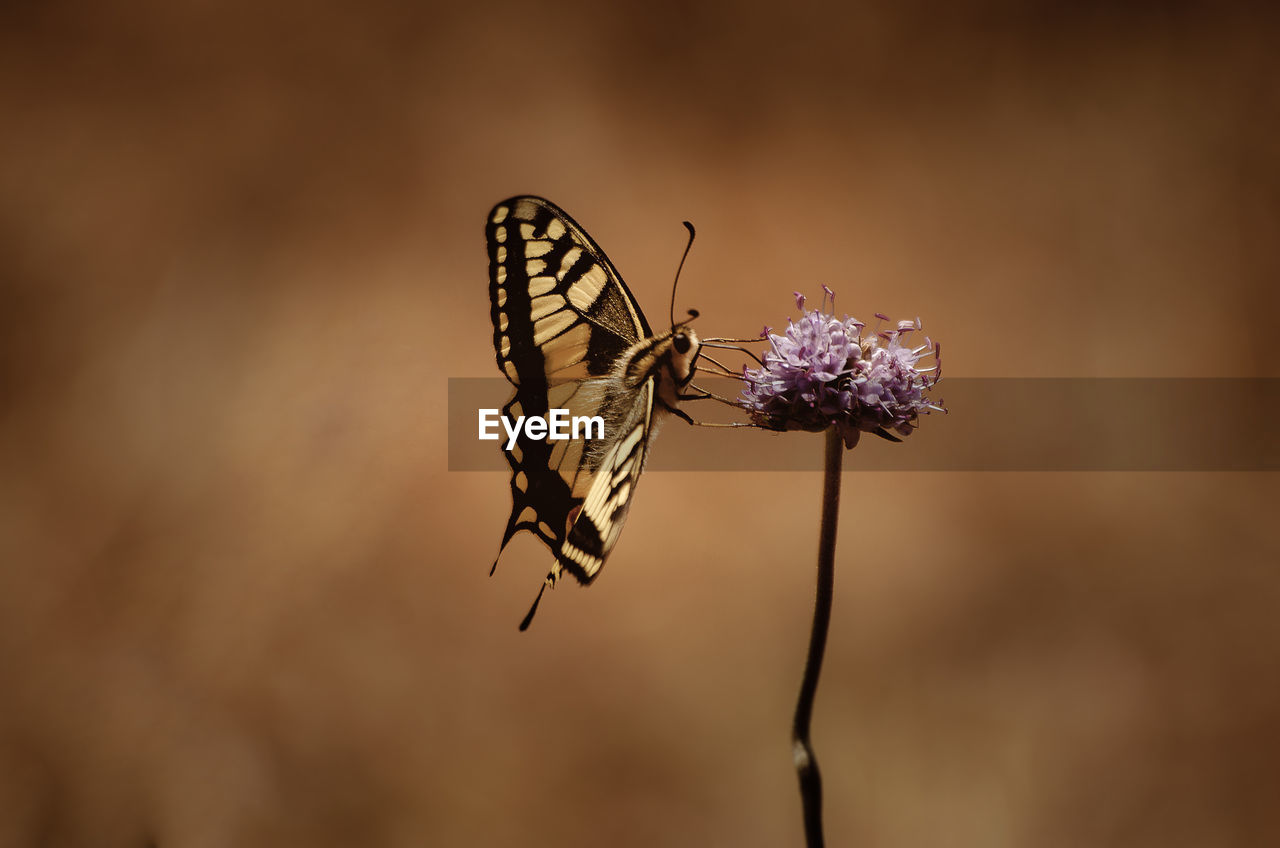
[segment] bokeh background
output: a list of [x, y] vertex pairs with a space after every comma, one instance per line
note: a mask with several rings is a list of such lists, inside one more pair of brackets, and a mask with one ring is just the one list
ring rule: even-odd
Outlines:
[[[502, 474], [446, 470], [446, 378], [494, 376], [482, 225], [491, 204], [514, 193], [542, 193], [572, 212], [606, 248], [651, 316], [663, 315], [687, 218], [700, 228], [681, 286], [681, 305], [700, 308], [702, 333], [749, 334], [792, 313], [791, 291], [831, 285], [851, 312], [923, 317], [955, 376], [1275, 377], [1280, 178], [1277, 13], [1261, 5], [966, 2], [962, 4], [227, 2], [6, 3], [0, 25], [0, 846], [800, 845], [802, 832], [787, 732], [809, 625], [820, 481], [816, 473], [650, 473], [605, 575], [588, 591], [566, 584], [547, 597], [530, 633], [515, 630], [549, 563], [536, 541], [513, 543], [495, 577], [487, 576], [509, 505]], [[1274, 473], [850, 473], [845, 478], [834, 626], [813, 729], [826, 781], [829, 843], [864, 846], [1250, 846], [1280, 843], [1280, 586]], [[1276, 425], [1187, 401], [1207, 440]], [[934, 416], [915, 440], [948, 426]]]

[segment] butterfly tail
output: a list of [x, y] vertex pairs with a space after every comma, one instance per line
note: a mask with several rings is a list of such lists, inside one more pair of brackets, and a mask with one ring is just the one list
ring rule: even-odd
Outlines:
[[519, 626], [519, 631], [524, 632], [529, 628], [546, 588], [554, 586], [560, 576], [561, 570], [561, 565], [557, 562], [552, 568], [541, 587], [531, 607]]

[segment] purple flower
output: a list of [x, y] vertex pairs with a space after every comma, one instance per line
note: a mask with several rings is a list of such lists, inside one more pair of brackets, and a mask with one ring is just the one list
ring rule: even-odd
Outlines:
[[[771, 344], [759, 369], [744, 369], [745, 388], [740, 399], [755, 424], [771, 429], [821, 431], [833, 426], [839, 429], [847, 447], [853, 448], [863, 430], [897, 441], [890, 431], [906, 436], [915, 429], [919, 415], [946, 409], [931, 402], [925, 395], [940, 378], [940, 346], [926, 337], [921, 345], [909, 347], [908, 336], [921, 330], [920, 320], [899, 322], [890, 330], [875, 329], [864, 334], [865, 324], [847, 316], [840, 320], [827, 310], [828, 297], [834, 309], [834, 293], [825, 286], [822, 308], [804, 312], [805, 296], [795, 293], [800, 319], [789, 323], [784, 335], [765, 333]], [[920, 367], [920, 359], [932, 356], [933, 366]], [[886, 315], [876, 313], [881, 322], [891, 323]]]

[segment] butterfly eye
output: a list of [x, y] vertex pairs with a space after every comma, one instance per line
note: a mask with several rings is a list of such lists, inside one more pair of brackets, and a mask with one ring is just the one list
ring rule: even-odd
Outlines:
[[687, 335], [680, 333], [673, 336], [673, 345], [678, 354], [682, 355], [687, 353], [692, 345]]

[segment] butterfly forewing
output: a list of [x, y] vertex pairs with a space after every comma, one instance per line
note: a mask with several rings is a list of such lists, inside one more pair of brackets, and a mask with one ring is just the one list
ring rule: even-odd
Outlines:
[[540, 385], [574, 378], [582, 370], [591, 375], [605, 376], [631, 344], [650, 335], [650, 329], [613, 265], [588, 235], [562, 210], [542, 198], [516, 197], [497, 205], [488, 218], [487, 232], [490, 263], [491, 314], [499, 366], [513, 383]]

